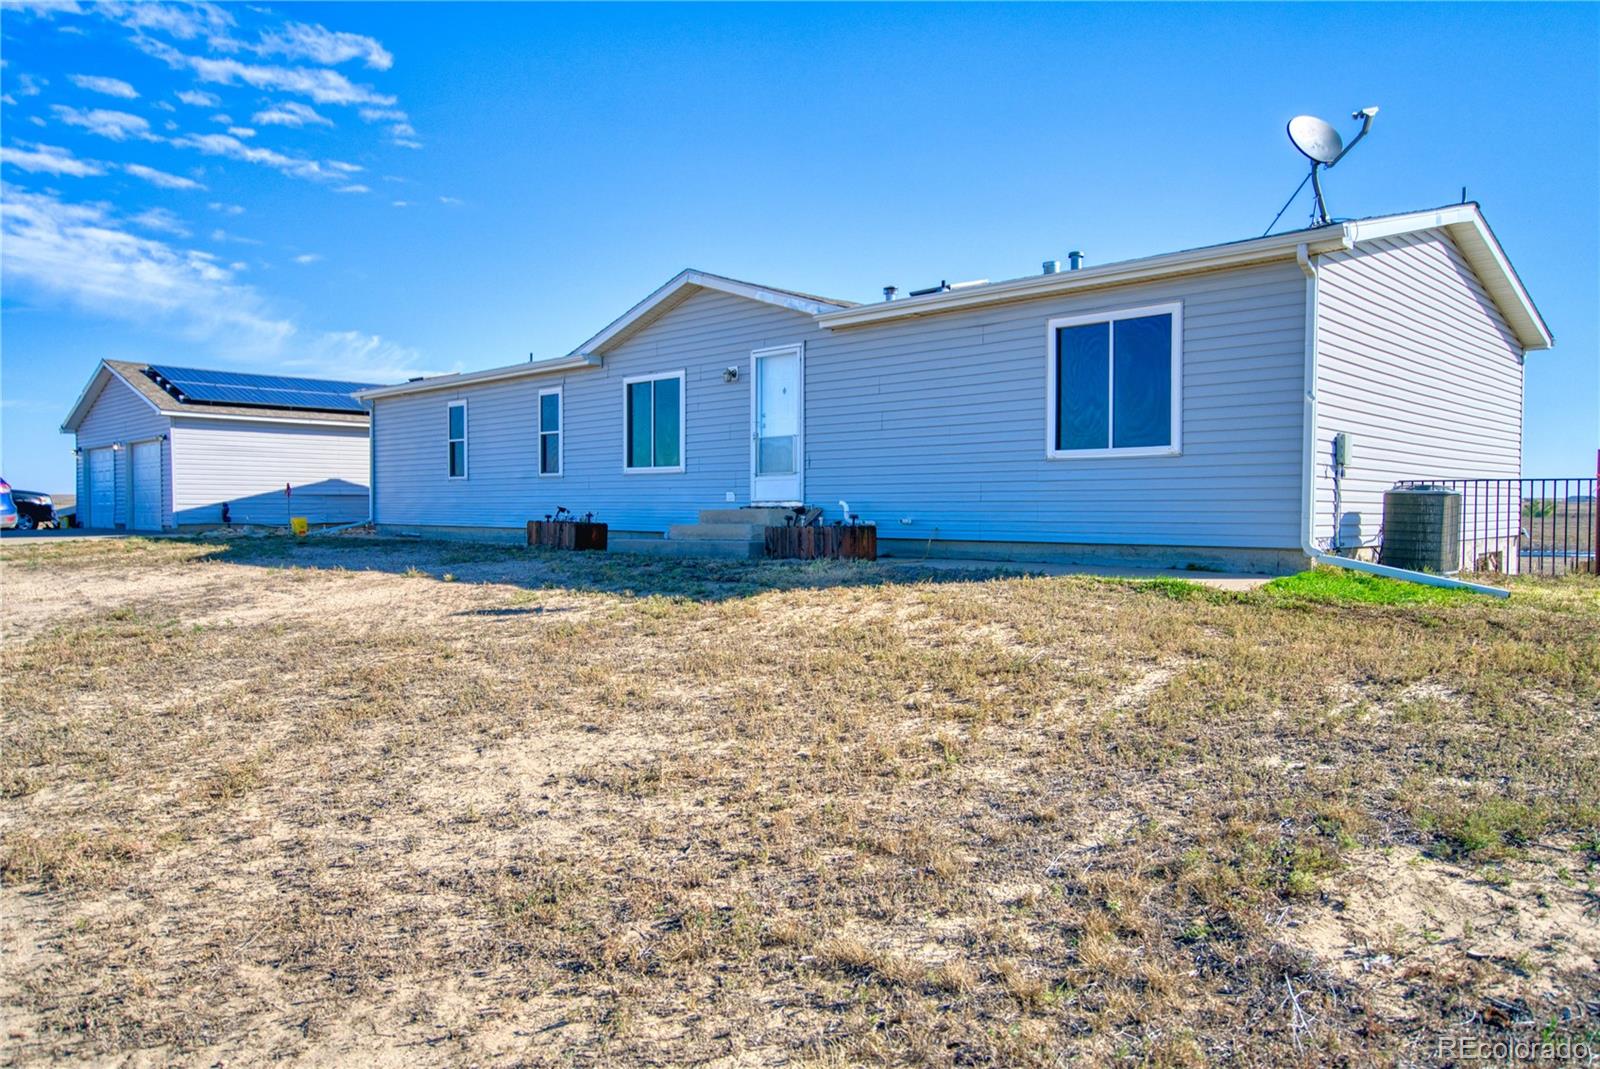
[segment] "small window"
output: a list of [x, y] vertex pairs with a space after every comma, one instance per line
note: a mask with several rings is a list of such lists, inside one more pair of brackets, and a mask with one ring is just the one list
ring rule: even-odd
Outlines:
[[1173, 304], [1087, 316], [1053, 319], [1048, 324], [1047, 382], [1048, 386], [1047, 455], [1051, 457], [1177, 455], [1180, 450], [1181, 398], [1181, 305]]
[[684, 468], [684, 372], [680, 371], [669, 375], [634, 378], [624, 380], [625, 401], [624, 470], [628, 472], [682, 472]]
[[467, 473], [466, 418], [466, 401], [455, 401], [448, 404], [448, 428], [447, 432], [448, 474], [449, 478], [465, 478]]
[[539, 391], [539, 471], [541, 476], [554, 476], [562, 474], [562, 396], [561, 389], [559, 387]]

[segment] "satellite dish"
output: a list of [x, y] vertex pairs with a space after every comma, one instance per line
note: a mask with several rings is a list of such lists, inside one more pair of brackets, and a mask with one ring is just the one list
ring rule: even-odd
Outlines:
[[[1330, 222], [1318, 172], [1319, 168], [1330, 169], [1346, 156], [1367, 134], [1379, 109], [1374, 106], [1358, 110], [1350, 117], [1362, 120], [1362, 128], [1347, 146], [1338, 132], [1331, 124], [1315, 116], [1299, 115], [1290, 120], [1287, 125], [1288, 136], [1298, 151], [1311, 161], [1310, 173], [1301, 184], [1302, 188], [1308, 180], [1313, 189], [1312, 226], [1327, 226]], [[1298, 188], [1268, 227], [1267, 234], [1299, 193]]]
[[1330, 165], [1340, 157], [1344, 147], [1341, 135], [1332, 125], [1317, 117], [1306, 115], [1299, 115], [1290, 120], [1287, 129], [1290, 140], [1300, 152], [1315, 163]]

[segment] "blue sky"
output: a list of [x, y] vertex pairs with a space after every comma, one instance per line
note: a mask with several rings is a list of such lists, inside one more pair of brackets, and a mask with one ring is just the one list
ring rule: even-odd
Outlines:
[[[503, 4], [17, 5], [0, 8], [4, 228], [0, 471], [17, 487], [71, 489], [71, 440], [56, 429], [100, 356], [383, 380], [565, 353], [684, 266], [859, 300], [956, 278], [1014, 278], [1076, 248], [1098, 263], [1260, 234], [1304, 173], [1282, 126], [1301, 111], [1339, 120], [1364, 104], [1383, 107], [1372, 135], [1325, 183], [1333, 214], [1355, 216], [1455, 203], [1464, 184], [1483, 208], [1557, 336], [1558, 349], [1528, 356], [1525, 473], [1584, 474], [1600, 441], [1600, 59], [1600, 9], [1593, 5], [560, 6]], [[1302, 196], [1279, 227], [1303, 224], [1310, 204]]]

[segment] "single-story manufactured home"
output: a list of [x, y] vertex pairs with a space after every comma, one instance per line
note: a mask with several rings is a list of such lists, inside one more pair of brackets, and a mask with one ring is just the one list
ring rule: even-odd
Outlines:
[[76, 437], [78, 522], [87, 528], [157, 531], [231, 523], [286, 526], [291, 516], [305, 516], [312, 525], [362, 521], [369, 515], [369, 414], [351, 395], [369, 384], [171, 367], [116, 360], [102, 360], [61, 428]]
[[1380, 535], [1383, 493], [1401, 479], [1519, 476], [1524, 353], [1550, 347], [1551, 335], [1478, 208], [1472, 204], [1366, 219], [1105, 265], [1058, 270], [1001, 282], [947, 286], [865, 305], [685, 270], [566, 356], [359, 391], [372, 413], [374, 522], [388, 532], [521, 539], [525, 522], [565, 508], [609, 523], [614, 547], [689, 555], [760, 555], [760, 526], [798, 503], [876, 523], [884, 553], [1298, 571], [1315, 553], [1360, 554]]

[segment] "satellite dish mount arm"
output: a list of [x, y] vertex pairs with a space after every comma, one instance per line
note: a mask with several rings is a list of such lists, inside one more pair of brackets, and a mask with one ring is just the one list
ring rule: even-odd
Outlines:
[[1346, 145], [1335, 159], [1326, 164], [1329, 169], [1336, 165], [1368, 134], [1379, 108], [1374, 106], [1353, 112], [1351, 118], [1361, 118], [1363, 122], [1362, 128], [1356, 136]]
[[1319, 178], [1318, 168], [1330, 169], [1336, 165], [1368, 134], [1379, 108], [1374, 106], [1362, 109], [1352, 113], [1352, 118], [1359, 118], [1363, 120], [1363, 124], [1357, 135], [1330, 161], [1322, 163], [1314, 158], [1311, 163], [1311, 179], [1314, 195], [1313, 215], [1319, 225], [1329, 225], [1330, 221]]

